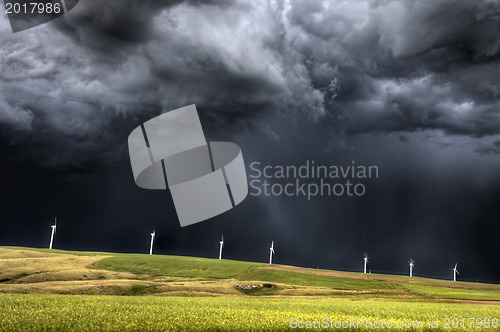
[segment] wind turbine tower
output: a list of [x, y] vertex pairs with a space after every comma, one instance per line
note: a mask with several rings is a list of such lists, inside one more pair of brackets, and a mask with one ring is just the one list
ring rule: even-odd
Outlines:
[[54, 225], [51, 226], [52, 230], [51, 235], [49, 247], [49, 249], [52, 249], [53, 245], [54, 236], [56, 231], [57, 223], [57, 218], [55, 218], [55, 222]]
[[274, 247], [274, 242], [273, 240], [270, 248], [270, 253], [269, 264], [272, 264], [272, 259], [274, 252], [275, 254]]
[[458, 273], [459, 274], [458, 270], [457, 269], [457, 264], [459, 263], [456, 263], [454, 268], [453, 269], [453, 280], [456, 281], [456, 277]]
[[149, 255], [152, 255], [154, 241], [155, 235], [155, 229], [152, 234], [151, 232], [151, 239], [150, 248]]
[[220, 261], [222, 258], [222, 253], [224, 241], [223, 234], [220, 242], [219, 258]]
[[414, 261], [415, 260], [411, 259], [409, 261], [409, 276], [412, 277], [413, 277], [413, 273]]
[[364, 253], [364, 274], [368, 273], [367, 272], [367, 266], [368, 258], [367, 253]]

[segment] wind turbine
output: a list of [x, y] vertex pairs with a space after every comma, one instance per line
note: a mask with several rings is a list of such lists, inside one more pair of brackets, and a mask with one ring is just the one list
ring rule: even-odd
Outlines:
[[368, 258], [367, 253], [364, 253], [364, 274], [368, 273], [367, 272], [367, 266]]
[[274, 242], [273, 240], [270, 248], [270, 253], [269, 264], [272, 264], [272, 259], [274, 252], [275, 254], [274, 247]]
[[57, 218], [55, 218], [55, 222], [54, 225], [51, 226], [52, 229], [50, 242], [49, 247], [49, 249], [52, 249], [53, 245], [53, 241], [56, 230], [57, 224]]
[[409, 276], [412, 277], [413, 277], [413, 273], [414, 261], [415, 260], [411, 259], [409, 261]]
[[456, 263], [454, 268], [453, 269], [453, 280], [456, 281], [456, 275], [460, 273], [458, 272], [457, 268], [457, 264], [459, 263]]
[[220, 242], [219, 258], [220, 261], [222, 258], [222, 253], [224, 241], [223, 234]]
[[154, 240], [155, 236], [155, 229], [152, 234], [151, 232], [151, 239], [150, 248], [149, 255], [152, 255], [153, 247]]

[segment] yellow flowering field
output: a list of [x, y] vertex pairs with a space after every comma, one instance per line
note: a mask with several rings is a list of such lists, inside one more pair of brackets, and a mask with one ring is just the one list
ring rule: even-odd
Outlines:
[[397, 331], [499, 331], [498, 322], [500, 315], [500, 306], [483, 304], [430, 302], [408, 302], [317, 298], [221, 297], [170, 297], [148, 296], [121, 296], [0, 294], [0, 331], [182, 331], [257, 331], [304, 330], [357, 331], [390, 330]]

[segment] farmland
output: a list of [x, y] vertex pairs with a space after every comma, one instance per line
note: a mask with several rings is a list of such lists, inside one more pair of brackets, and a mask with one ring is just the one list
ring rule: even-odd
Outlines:
[[493, 285], [385, 275], [372, 275], [246, 262], [175, 256], [49, 251], [41, 249], [0, 247], [0, 331], [28, 330], [33, 331], [77, 331], [100, 330], [106, 331], [239, 330], [286, 330], [298, 327], [316, 327], [328, 330], [350, 330], [369, 331], [384, 327], [395, 330], [437, 331], [464, 330], [490, 331], [499, 330], [498, 321], [500, 314], [500, 285]]

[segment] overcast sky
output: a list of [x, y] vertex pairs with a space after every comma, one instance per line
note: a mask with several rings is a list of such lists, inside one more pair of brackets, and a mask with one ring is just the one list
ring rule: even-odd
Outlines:
[[[415, 259], [415, 274], [451, 278], [455, 262], [463, 279], [500, 282], [500, 268], [491, 262], [498, 253], [500, 204], [500, 4], [496, 1], [419, 0], [397, 1], [183, 1], [81, 0], [75, 9], [53, 22], [13, 34], [6, 16], [0, 17], [0, 170], [3, 180], [0, 189], [0, 244], [47, 246], [52, 217], [59, 216], [55, 247], [69, 249], [147, 252], [152, 228], [157, 230], [156, 252], [217, 257], [220, 234], [224, 233], [226, 258], [266, 261], [271, 240], [275, 240], [276, 263], [361, 271], [363, 252], [368, 252], [372, 271], [407, 274], [409, 257]], [[169, 191], [146, 191], [135, 186], [128, 157], [127, 138], [132, 129], [158, 114], [196, 103], [207, 140], [226, 140], [240, 144], [247, 167], [256, 160], [266, 165], [303, 165], [308, 159], [323, 165], [378, 165], [380, 178], [364, 182], [368, 192], [362, 197], [282, 197], [250, 196], [234, 210], [198, 224], [180, 229]]]

